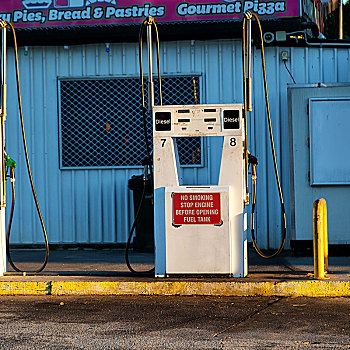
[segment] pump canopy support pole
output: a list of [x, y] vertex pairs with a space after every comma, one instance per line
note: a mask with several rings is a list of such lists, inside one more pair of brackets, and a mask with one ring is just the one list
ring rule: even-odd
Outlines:
[[244, 147], [245, 171], [245, 188], [246, 192], [245, 199], [245, 205], [248, 206], [249, 204], [249, 193], [248, 170], [249, 165], [248, 162], [248, 120], [248, 112], [252, 112], [252, 87], [251, 64], [251, 53], [252, 49], [251, 44], [251, 22], [252, 16], [249, 10], [243, 14], [243, 27], [242, 48], [243, 70], [243, 81], [244, 103], [244, 128], [245, 132]]
[[147, 25], [147, 38], [148, 58], [148, 108], [149, 112], [153, 111], [154, 103], [154, 93], [153, 72], [153, 64], [152, 37], [152, 18], [150, 18]]
[[1, 49], [1, 118], [0, 139], [1, 161], [0, 175], [1, 181], [1, 196], [0, 219], [0, 276], [3, 276], [7, 269], [6, 244], [5, 214], [6, 201], [5, 182], [5, 157], [4, 150], [5, 134], [4, 125], [7, 111], [6, 102], [7, 95], [6, 82], [6, 52], [7, 48], [6, 41], [6, 25], [1, 21], [2, 40]]
[[2, 95], [1, 93], [2, 99], [2, 103], [1, 107], [2, 115], [6, 117], [7, 110], [6, 101], [6, 77], [6, 45], [6, 28], [2, 28], [2, 40], [1, 61], [1, 73], [2, 91]]
[[339, 0], [339, 39], [343, 39], [343, 0]]
[[247, 34], [247, 78], [246, 76], [247, 82], [247, 89], [248, 87], [247, 95], [248, 99], [247, 108], [248, 111], [252, 111], [252, 78], [251, 67], [252, 49], [251, 42], [252, 38], [251, 33], [252, 35], [251, 28], [251, 19], [248, 19]]
[[2, 52], [2, 63], [1, 67], [2, 77], [2, 103], [1, 126], [2, 148], [3, 149], [2, 156], [2, 189], [3, 187], [2, 196], [2, 206], [6, 206], [5, 175], [5, 124], [7, 113], [7, 86], [6, 82], [7, 78], [7, 68], [6, 51], [7, 47], [6, 36], [6, 26], [2, 30], [2, 41], [3, 45]]

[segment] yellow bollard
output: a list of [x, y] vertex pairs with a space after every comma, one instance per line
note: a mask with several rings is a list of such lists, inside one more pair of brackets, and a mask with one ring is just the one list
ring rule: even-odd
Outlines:
[[325, 276], [328, 270], [328, 245], [327, 222], [327, 208], [325, 199], [322, 198], [315, 201], [313, 205], [313, 241], [314, 263], [314, 278], [320, 280], [329, 278]]

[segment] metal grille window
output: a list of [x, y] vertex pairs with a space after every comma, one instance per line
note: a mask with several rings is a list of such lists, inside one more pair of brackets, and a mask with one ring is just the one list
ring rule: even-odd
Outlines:
[[[145, 143], [143, 133], [140, 88], [140, 80], [136, 78], [86, 78], [82, 79], [59, 79], [60, 153], [61, 168], [90, 168], [140, 166], [145, 156]], [[199, 77], [186, 76], [162, 77], [162, 84], [163, 104], [195, 104], [194, 81], [199, 104]], [[178, 148], [180, 164], [196, 166], [202, 164], [201, 149], [201, 138], [184, 138], [176, 140]], [[147, 125], [149, 140], [152, 140], [152, 117], [147, 114]], [[155, 96], [157, 105], [158, 87], [157, 80], [155, 83]]]

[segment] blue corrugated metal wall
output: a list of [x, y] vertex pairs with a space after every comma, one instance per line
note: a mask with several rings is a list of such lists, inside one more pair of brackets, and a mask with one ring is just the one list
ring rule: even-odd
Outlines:
[[[84, 170], [59, 170], [58, 100], [57, 77], [134, 76], [138, 74], [138, 47], [136, 43], [111, 44], [110, 53], [106, 53], [104, 44], [68, 47], [30, 47], [28, 57], [20, 50], [20, 66], [24, 114], [34, 179], [51, 243], [102, 243], [125, 242], [133, 218], [131, 193], [127, 188], [127, 181], [134, 173], [140, 173], [142, 169]], [[340, 82], [350, 82], [349, 58], [350, 50], [345, 48], [287, 48], [269, 47], [266, 51], [269, 93], [275, 140], [288, 218], [290, 217], [289, 184], [289, 161], [287, 87], [292, 82], [280, 58], [281, 51], [288, 51], [289, 59], [287, 63], [297, 83]], [[242, 77], [241, 44], [240, 40], [217, 40], [210, 41], [161, 42], [161, 65], [163, 74], [201, 74], [201, 101], [205, 103], [242, 103]], [[250, 151], [259, 157], [258, 175], [257, 228], [259, 244], [263, 247], [278, 247], [281, 225], [279, 207], [267, 132], [260, 51], [255, 49], [253, 66], [254, 80], [254, 109], [249, 122]], [[26, 173], [19, 128], [14, 73], [13, 54], [9, 51], [8, 64], [8, 93], [7, 152], [18, 161], [17, 176], [17, 199], [12, 238], [12, 243], [37, 243], [42, 241], [40, 227], [34, 208]], [[205, 162], [210, 171], [203, 168], [184, 168], [185, 183], [210, 183], [215, 177], [218, 159], [214, 142], [208, 145]]]

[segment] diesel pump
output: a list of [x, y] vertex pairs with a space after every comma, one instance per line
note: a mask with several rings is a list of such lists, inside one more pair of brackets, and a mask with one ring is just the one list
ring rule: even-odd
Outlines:
[[[142, 22], [140, 37], [140, 67], [143, 108], [143, 123], [145, 127], [145, 111], [142, 59], [142, 37], [143, 27], [147, 25], [148, 65], [148, 105], [153, 117], [153, 174], [150, 162], [145, 165], [144, 179], [152, 175], [154, 191], [154, 212], [155, 276], [217, 274], [228, 275], [232, 277], [244, 277], [248, 274], [247, 247], [248, 216], [247, 209], [250, 201], [249, 194], [249, 167], [251, 167], [252, 188], [251, 233], [254, 247], [261, 257], [270, 258], [276, 256], [282, 251], [286, 236], [286, 219], [274, 145], [268, 95], [262, 30], [258, 15], [248, 10], [243, 17], [243, 80], [244, 102], [233, 104], [162, 105], [160, 97], [160, 105], [154, 105], [154, 97], [152, 63], [152, 43], [151, 26], [156, 27], [154, 19], [150, 18]], [[258, 162], [257, 158], [250, 154], [248, 148], [248, 116], [252, 109], [252, 79], [251, 68], [252, 18], [259, 24], [267, 119], [276, 180], [281, 207], [283, 225], [282, 242], [278, 250], [271, 255], [266, 255], [259, 249], [255, 238], [254, 221], [256, 197], [256, 169]], [[183, 184], [175, 139], [183, 137], [215, 137], [223, 138], [219, 177], [217, 184], [187, 186]], [[159, 83], [161, 85], [158, 30], [157, 35], [157, 56]], [[142, 200], [130, 232], [127, 249], [142, 205]], [[150, 153], [148, 147], [147, 132], [145, 128], [146, 151], [148, 160]], [[127, 258], [127, 263], [131, 271], [136, 272], [130, 267]]]

